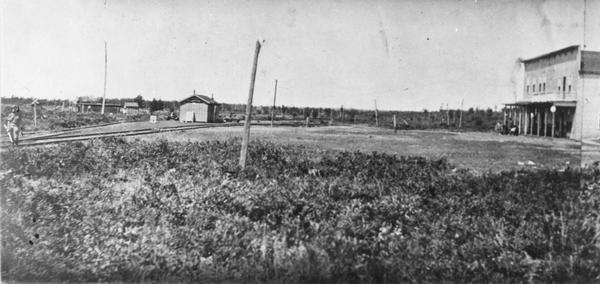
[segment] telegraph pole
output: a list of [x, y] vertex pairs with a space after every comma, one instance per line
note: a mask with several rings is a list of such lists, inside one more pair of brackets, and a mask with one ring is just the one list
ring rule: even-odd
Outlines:
[[31, 104], [33, 108], [34, 118], [34, 127], [37, 127], [37, 110], [36, 112], [37, 107], [36, 107], [39, 102], [38, 103], [38, 99], [34, 99]]
[[105, 40], [105, 56], [104, 60], [105, 64], [104, 81], [104, 88], [103, 97], [102, 101], [101, 114], [104, 114], [105, 110], [105, 101], [106, 95], [107, 77], [107, 43]]
[[277, 86], [278, 81], [276, 78], [275, 83], [274, 92], [273, 105], [273, 106], [271, 110], [271, 127], [273, 127], [274, 115], [275, 110], [276, 106], [276, 102]]
[[450, 119], [449, 106], [447, 102], [446, 107], [447, 123], [449, 129], [450, 126]]
[[252, 103], [255, 81], [256, 73], [258, 58], [261, 47], [260, 41], [256, 41], [256, 45], [253, 65], [252, 69], [250, 86], [249, 91], [248, 99], [246, 107], [246, 114], [245, 118], [244, 131], [241, 149], [240, 156], [239, 166], [243, 169], [245, 168], [247, 154], [248, 144], [250, 137], [250, 128], [252, 107]]
[[379, 125], [378, 120], [378, 115], [377, 106], [376, 99], [374, 100], [375, 112], [376, 127], [380, 126]]
[[463, 104], [464, 100], [465, 99], [461, 100], [460, 110], [459, 123], [459, 128], [462, 128], [462, 118]]

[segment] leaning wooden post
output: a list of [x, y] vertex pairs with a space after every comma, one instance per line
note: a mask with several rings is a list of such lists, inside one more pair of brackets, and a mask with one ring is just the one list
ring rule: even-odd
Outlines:
[[393, 116], [393, 121], [394, 133], [397, 133], [397, 117], [395, 113]]
[[309, 126], [309, 119], [311, 118], [307, 117], [306, 118], [306, 122], [305, 127], [308, 128]]
[[277, 86], [277, 80], [275, 80], [274, 97], [273, 102], [273, 106], [271, 110], [271, 127], [273, 127], [274, 115], [275, 110], [276, 106], [276, 102]]
[[248, 99], [246, 107], [246, 114], [245, 118], [244, 131], [240, 155], [239, 166], [243, 169], [245, 168], [249, 138], [250, 138], [250, 127], [252, 107], [252, 103], [255, 80], [257, 65], [258, 58], [261, 46], [260, 42], [258, 40], [256, 43], [255, 53], [251, 77]]

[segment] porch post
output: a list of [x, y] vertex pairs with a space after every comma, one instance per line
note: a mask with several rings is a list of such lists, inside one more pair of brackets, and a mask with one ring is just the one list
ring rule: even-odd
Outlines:
[[524, 107], [524, 134], [527, 135], [529, 134], [529, 116], [528, 107]]
[[548, 124], [548, 112], [545, 108], [544, 110], [544, 136], [547, 137], [548, 131], [547, 132]]
[[562, 138], [563, 132], [563, 127], [564, 113], [561, 112], [559, 115], [559, 134]]
[[553, 139], [555, 136], [555, 111], [553, 111], [552, 114], [552, 128], [551, 133]]
[[536, 116], [535, 114], [536, 120], [536, 135], [539, 136], [540, 136], [541, 120], [541, 113], [538, 107], [536, 107], [536, 112], [535, 110]]
[[522, 131], [521, 124], [522, 112], [521, 107], [517, 107], [517, 111], [518, 127], [518, 131], [520, 132], [519, 135]]
[[533, 125], [534, 111], [532, 108], [530, 113], [528, 110], [528, 124], [529, 122], [528, 128], [530, 132], [530, 135], [533, 136]]
[[511, 106], [511, 125], [514, 124], [515, 116], [515, 110], [514, 106]]

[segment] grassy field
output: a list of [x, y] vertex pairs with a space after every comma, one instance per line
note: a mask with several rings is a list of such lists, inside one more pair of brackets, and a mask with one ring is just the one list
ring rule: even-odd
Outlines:
[[[341, 150], [371, 152], [375, 151], [407, 156], [421, 156], [434, 159], [445, 158], [452, 164], [460, 168], [468, 168], [479, 171], [527, 168], [560, 168], [579, 166], [581, 158], [580, 145], [576, 140], [504, 136], [491, 133], [474, 132], [470, 133], [459, 133], [424, 131], [399, 131], [396, 135], [392, 130], [375, 128], [366, 126], [338, 126], [309, 128], [289, 127], [274, 127], [258, 126], [251, 129], [251, 138], [283, 144], [296, 144], [312, 146], [326, 150]], [[128, 138], [130, 140], [141, 140], [150, 141], [162, 139], [169, 141], [200, 141], [221, 140], [241, 136], [242, 127], [230, 127], [226, 128], [209, 128]]]
[[[459, 283], [554, 282], [587, 283], [600, 276], [600, 174], [599, 170], [543, 169], [477, 173], [467, 170], [456, 170], [445, 160], [393, 156], [389, 154], [323, 150], [317, 137], [328, 138], [325, 147], [334, 147], [334, 137], [359, 143], [392, 135], [359, 129], [347, 137], [336, 132], [336, 128], [312, 129], [314, 135], [283, 128], [263, 134], [293, 140], [304, 138], [311, 142], [303, 145], [255, 141], [249, 147], [248, 166], [242, 171], [237, 165], [241, 139], [199, 142], [135, 141], [113, 138], [40, 147], [26, 147], [0, 152], [0, 222], [2, 277], [5, 281], [141, 282], [332, 283]], [[439, 140], [440, 150], [450, 138], [430, 133], [398, 135], [398, 142], [415, 146], [427, 139]], [[376, 145], [383, 147], [394, 143], [387, 141]], [[147, 140], [160, 138], [148, 135]]]
[[[242, 126], [208, 128], [130, 137], [117, 137], [37, 147], [23, 147], [0, 152], [1, 270], [2, 278], [11, 281], [56, 281], [197, 282], [201, 281], [358, 283], [363, 282], [585, 282], [600, 277], [599, 169], [580, 169], [581, 144], [572, 140], [505, 136], [483, 132], [400, 131], [364, 126], [288, 127], [253, 126], [246, 170], [237, 166]], [[156, 124], [137, 122], [75, 130], [80, 134], [183, 125], [177, 122], [162, 121]], [[588, 143], [584, 153], [598, 153], [598, 147]]]

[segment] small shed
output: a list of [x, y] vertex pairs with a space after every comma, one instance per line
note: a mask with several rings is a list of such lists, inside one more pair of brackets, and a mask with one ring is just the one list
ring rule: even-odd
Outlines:
[[213, 99], [207, 96], [198, 94], [194, 91], [193, 95], [181, 101], [180, 102], [180, 107], [179, 116], [180, 122], [216, 122], [218, 114], [218, 106], [221, 105]]
[[122, 111], [124, 114], [137, 114], [144, 111], [142, 111], [142, 110], [137, 102], [124, 102], [123, 106]]
[[128, 109], [139, 109], [139, 104], [136, 102], [124, 102], [123, 108]]

